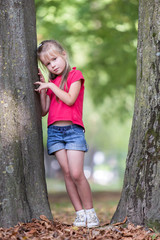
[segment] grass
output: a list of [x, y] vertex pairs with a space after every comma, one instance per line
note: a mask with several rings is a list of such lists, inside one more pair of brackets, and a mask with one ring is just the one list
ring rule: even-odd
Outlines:
[[[117, 192], [121, 191], [122, 185], [122, 183], [117, 183], [117, 182], [112, 184], [106, 185], [102, 185], [92, 182], [94, 181], [89, 181], [92, 192], [105, 191], [119, 191]], [[49, 179], [50, 178], [46, 179], [47, 186], [48, 192], [49, 193], [62, 192], [66, 192], [66, 190], [65, 185], [63, 180], [59, 180], [51, 178]]]

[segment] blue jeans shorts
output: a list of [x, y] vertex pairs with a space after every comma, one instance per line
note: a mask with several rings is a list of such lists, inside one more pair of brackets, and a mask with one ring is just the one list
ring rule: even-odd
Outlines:
[[74, 124], [73, 125], [65, 126], [60, 126], [50, 125], [48, 128], [48, 138], [47, 142], [48, 154], [51, 155], [55, 153], [57, 151], [62, 149], [71, 150], [77, 150], [87, 152], [88, 150], [88, 146], [85, 139], [84, 128], [78, 125]]

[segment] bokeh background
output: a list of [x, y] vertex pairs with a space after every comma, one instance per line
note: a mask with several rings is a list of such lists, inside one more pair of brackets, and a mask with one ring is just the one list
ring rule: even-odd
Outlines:
[[[55, 39], [62, 43], [62, 44], [69, 54], [71, 66], [75, 66], [83, 72], [85, 79], [84, 122], [86, 130], [86, 138], [89, 145], [89, 151], [85, 157], [85, 162], [84, 171], [91, 185], [93, 191], [111, 190], [120, 191], [122, 187], [131, 126], [134, 106], [134, 100], [136, 80], [137, 30], [138, 32], [138, 0], [87, 0], [69, 0], [65, 1], [59, 0], [35, 0], [36, 5], [37, 27], [37, 31], [38, 43], [46, 39]], [[53, 157], [49, 157], [46, 152], [47, 130], [47, 117], [43, 117], [43, 134], [45, 153], [45, 160], [47, 183], [49, 191], [63, 191], [65, 188], [61, 171], [57, 162]]]

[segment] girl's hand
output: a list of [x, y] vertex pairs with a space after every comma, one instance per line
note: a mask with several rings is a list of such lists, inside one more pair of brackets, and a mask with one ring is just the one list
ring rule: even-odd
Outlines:
[[34, 90], [40, 93], [42, 91], [40, 90], [45, 90], [49, 88], [49, 83], [42, 82], [39, 81], [34, 83], [35, 85], [39, 85], [39, 87]]
[[41, 71], [40, 70], [39, 68], [38, 70], [38, 74], [41, 82], [44, 83], [45, 83], [45, 79]]

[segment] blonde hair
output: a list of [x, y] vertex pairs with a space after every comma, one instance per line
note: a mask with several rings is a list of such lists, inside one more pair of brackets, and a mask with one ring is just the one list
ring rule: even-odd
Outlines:
[[[40, 43], [37, 50], [37, 56], [40, 61], [41, 61], [40, 59], [42, 54], [45, 54], [46, 58], [54, 53], [54, 56], [56, 52], [57, 53], [61, 56], [63, 56], [63, 54], [65, 51], [61, 44], [58, 41], [54, 40], [45, 40]], [[67, 78], [69, 73], [71, 69], [71, 68], [69, 64], [68, 55], [66, 59], [64, 59], [66, 63], [65, 68], [62, 74], [62, 79], [59, 87], [62, 89], [64, 89], [65, 84], [67, 89]], [[50, 76], [48, 76], [52, 79], [55, 79], [57, 75], [50, 73]]]

